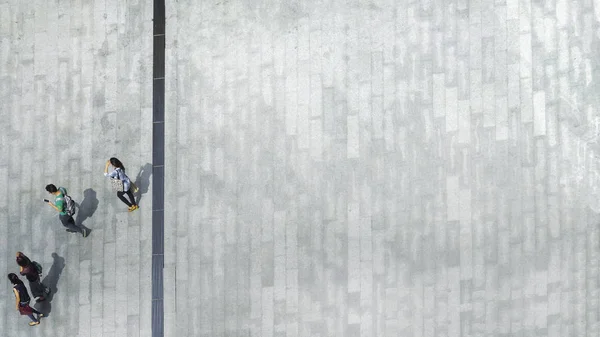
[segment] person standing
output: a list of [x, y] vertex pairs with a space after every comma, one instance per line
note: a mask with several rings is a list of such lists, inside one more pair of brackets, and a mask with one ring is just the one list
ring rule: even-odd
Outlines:
[[[117, 158], [113, 157], [106, 162], [104, 171], [104, 175], [112, 179], [120, 180], [123, 186], [121, 191], [117, 190], [117, 195], [120, 200], [128, 206], [128, 211], [131, 212], [139, 208], [135, 200], [135, 198], [132, 192], [132, 184], [129, 178], [125, 173], [125, 169], [122, 163]], [[110, 173], [108, 172], [109, 166], [111, 166], [114, 168]], [[130, 200], [127, 200], [124, 196], [126, 193]]]
[[48, 200], [44, 200], [57, 211], [59, 212], [59, 218], [62, 224], [66, 227], [66, 232], [81, 233], [83, 237], [87, 237], [89, 233], [89, 229], [82, 228], [76, 225], [71, 213], [69, 214], [67, 206], [65, 202], [66, 189], [62, 187], [58, 188], [53, 184], [48, 184], [45, 189], [49, 193], [55, 197], [54, 203]]
[[42, 283], [40, 278], [41, 272], [41, 266], [35, 262], [31, 261], [26, 255], [21, 252], [16, 252], [16, 261], [20, 268], [20, 274], [26, 277], [29, 282], [30, 288], [33, 296], [37, 302], [45, 301], [47, 296], [50, 294], [50, 289]]
[[[16, 302], [16, 310], [22, 315], [26, 315], [32, 320], [29, 323], [30, 326], [40, 325], [40, 318], [44, 316], [44, 315], [29, 305], [30, 299], [27, 289], [23, 283], [15, 273], [9, 273], [8, 277], [10, 281], [13, 285], [13, 292], [15, 296]], [[37, 314], [37, 319], [33, 314]]]

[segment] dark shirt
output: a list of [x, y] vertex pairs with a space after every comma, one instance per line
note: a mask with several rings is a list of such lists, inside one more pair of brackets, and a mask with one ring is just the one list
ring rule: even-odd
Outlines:
[[29, 303], [30, 301], [30, 297], [28, 293], [27, 289], [24, 284], [20, 283], [21, 284], [14, 285], [14, 287], [17, 291], [19, 295], [19, 299], [20, 303]]
[[23, 267], [22, 272], [21, 270], [20, 274], [26, 276], [27, 280], [30, 282], [35, 282], [39, 281], [39, 275], [35, 267], [31, 262], [27, 266]]

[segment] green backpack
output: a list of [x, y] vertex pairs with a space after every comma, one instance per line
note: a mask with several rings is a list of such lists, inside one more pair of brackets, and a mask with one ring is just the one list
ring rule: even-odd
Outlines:
[[39, 275], [41, 275], [43, 270], [41, 265], [37, 262], [36, 261], [32, 261], [32, 263], [36, 270]]

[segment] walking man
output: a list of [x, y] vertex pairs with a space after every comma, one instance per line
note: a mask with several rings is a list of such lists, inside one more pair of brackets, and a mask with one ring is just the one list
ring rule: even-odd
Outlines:
[[[39, 319], [44, 316], [44, 315], [29, 305], [30, 299], [27, 289], [23, 283], [15, 273], [9, 273], [8, 277], [10, 281], [13, 285], [13, 292], [15, 296], [16, 302], [16, 310], [22, 315], [27, 315], [32, 321], [28, 324], [31, 326], [39, 325], [40, 323]], [[37, 318], [33, 315], [34, 313], [38, 315]]]
[[20, 268], [20, 274], [26, 277], [29, 282], [31, 292], [33, 296], [37, 302], [45, 301], [47, 296], [50, 294], [50, 289], [43, 284], [40, 279], [41, 271], [42, 273], [41, 266], [36, 262], [31, 260], [21, 252], [16, 252], [16, 261]]
[[71, 198], [68, 196], [67, 191], [63, 186], [58, 188], [53, 184], [48, 184], [46, 187], [46, 191], [51, 194], [55, 197], [54, 203], [48, 200], [44, 200], [57, 211], [59, 212], [59, 217], [62, 223], [66, 228], [66, 232], [81, 233], [84, 238], [89, 234], [89, 230], [80, 227], [76, 225], [74, 220], [72, 216], [74, 213], [74, 204]]

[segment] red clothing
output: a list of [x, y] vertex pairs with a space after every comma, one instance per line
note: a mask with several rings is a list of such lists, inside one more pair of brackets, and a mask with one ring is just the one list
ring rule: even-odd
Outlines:
[[29, 304], [20, 304], [19, 307], [19, 313], [22, 315], [29, 315], [33, 314], [33, 308], [31, 308]]

